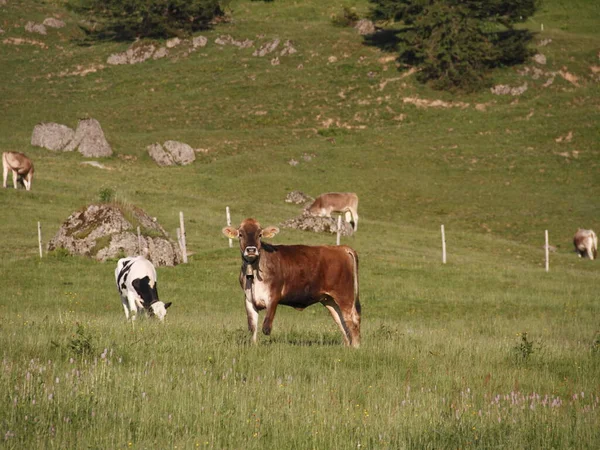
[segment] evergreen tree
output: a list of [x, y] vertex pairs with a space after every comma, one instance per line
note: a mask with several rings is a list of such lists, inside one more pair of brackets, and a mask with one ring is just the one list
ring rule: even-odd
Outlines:
[[486, 81], [486, 75], [489, 69], [502, 65], [521, 63], [530, 55], [527, 45], [532, 36], [527, 30], [515, 30], [514, 25], [524, 21], [534, 13], [540, 0], [369, 0], [373, 4], [372, 15], [373, 19], [398, 21], [404, 23], [405, 27], [397, 31], [397, 47], [400, 53], [400, 61], [421, 69], [417, 76], [420, 81], [429, 82], [433, 87], [441, 89], [471, 91], [482, 87]]
[[129, 40], [140, 37], [162, 38], [185, 35], [198, 30], [207, 28], [211, 20], [223, 14], [221, 7], [223, 0], [70, 0], [69, 6], [77, 12], [84, 15], [93, 22], [98, 23], [101, 27], [92, 33], [99, 37]]

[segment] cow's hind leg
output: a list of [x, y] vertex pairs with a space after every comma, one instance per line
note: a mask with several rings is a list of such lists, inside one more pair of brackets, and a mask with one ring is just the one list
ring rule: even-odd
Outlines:
[[345, 345], [348, 346], [351, 344], [349, 337], [350, 333], [341, 311], [339, 307], [333, 299], [329, 298], [326, 300], [322, 301], [322, 303], [328, 310], [342, 333]]
[[127, 297], [123, 297], [122, 295], [121, 299], [127, 322], [129, 319], [129, 310]]

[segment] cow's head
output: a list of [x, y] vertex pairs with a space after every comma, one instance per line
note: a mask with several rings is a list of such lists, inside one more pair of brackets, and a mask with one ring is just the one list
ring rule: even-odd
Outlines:
[[243, 258], [247, 263], [251, 264], [259, 258], [261, 247], [261, 238], [270, 238], [276, 235], [279, 231], [278, 227], [270, 226], [263, 229], [259, 223], [254, 219], [250, 218], [243, 221], [238, 229], [230, 226], [223, 228], [223, 234], [230, 239], [235, 239], [239, 238], [240, 248]]
[[171, 306], [172, 302], [164, 303], [158, 299], [157, 287], [155, 282], [151, 282], [150, 277], [146, 276], [144, 278], [132, 280], [132, 285], [140, 297], [142, 298], [144, 307], [150, 317], [156, 317], [162, 322], [166, 316], [166, 310]]

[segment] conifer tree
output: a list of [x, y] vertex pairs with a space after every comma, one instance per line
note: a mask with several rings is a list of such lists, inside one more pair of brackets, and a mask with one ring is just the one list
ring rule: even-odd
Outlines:
[[369, 0], [373, 5], [371, 14], [374, 19], [398, 21], [406, 25], [398, 31], [397, 47], [401, 61], [408, 65], [419, 67], [418, 79], [440, 89], [471, 91], [486, 85], [486, 75], [490, 69], [498, 66], [522, 63], [530, 54], [527, 45], [532, 36], [529, 31], [515, 29], [513, 25], [524, 21], [534, 13], [540, 0]]
[[91, 21], [101, 25], [94, 34], [100, 37], [120, 39], [132, 39], [141, 37], [164, 38], [175, 36], [182, 36], [198, 30], [207, 28], [211, 20], [223, 14], [222, 5], [225, 0], [71, 0], [69, 6], [74, 10], [85, 16]]

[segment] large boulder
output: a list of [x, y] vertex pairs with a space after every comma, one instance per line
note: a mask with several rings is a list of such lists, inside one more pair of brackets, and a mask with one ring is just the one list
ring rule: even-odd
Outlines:
[[170, 140], [161, 145], [158, 142], [147, 147], [147, 150], [152, 159], [160, 166], [187, 165], [192, 163], [196, 158], [194, 149], [186, 143]]
[[112, 155], [112, 150], [105, 137], [99, 122], [95, 119], [89, 118], [80, 120], [76, 129], [74, 139], [65, 147], [64, 151], [71, 151], [77, 148], [81, 154], [87, 157], [107, 157]]
[[[144, 255], [157, 266], [172, 266], [181, 262], [181, 251], [178, 245], [172, 241], [164, 229], [152, 218], [141, 209], [132, 205], [107, 203], [90, 205], [83, 210], [71, 214], [48, 244], [48, 251], [64, 248], [73, 255], [84, 255], [103, 261], [107, 259], [114, 259], [125, 256]], [[137, 227], [140, 228], [141, 235], [138, 240]]]
[[31, 145], [41, 147], [55, 151], [60, 151], [65, 149], [66, 146], [72, 142], [75, 136], [75, 131], [64, 125], [56, 123], [39, 123], [34, 128], [31, 140]]
[[[301, 216], [286, 221], [281, 224], [282, 227], [315, 232], [323, 232], [336, 234], [338, 229], [338, 221], [337, 216], [331, 217], [323, 217], [312, 215], [308, 211], [304, 210]], [[340, 234], [344, 236], [351, 236], [353, 233], [353, 227], [342, 219]]]

